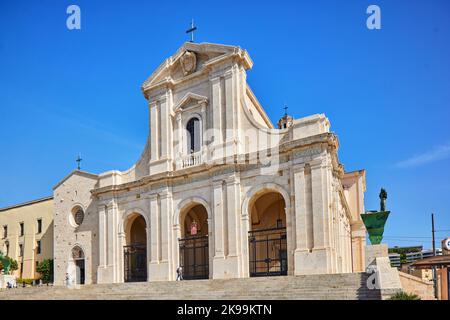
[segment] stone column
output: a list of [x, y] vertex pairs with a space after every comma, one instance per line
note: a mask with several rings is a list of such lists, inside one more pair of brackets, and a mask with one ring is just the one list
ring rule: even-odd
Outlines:
[[235, 125], [234, 121], [235, 115], [233, 96], [233, 73], [234, 72], [230, 71], [225, 74], [225, 94], [226, 110], [225, 114], [226, 120], [225, 122], [227, 131], [226, 134], [226, 142], [231, 142], [234, 138], [234, 133]]
[[232, 68], [224, 74], [225, 82], [224, 84], [225, 88], [225, 111], [224, 109], [225, 117], [225, 126], [226, 130], [225, 145], [225, 150], [224, 154], [226, 158], [234, 156], [236, 153], [236, 129], [237, 131], [235, 120], [238, 112], [236, 105], [237, 101], [234, 89], [235, 81], [235, 73]]
[[151, 156], [151, 161], [154, 161], [159, 159], [159, 141], [158, 120], [158, 105], [156, 101], [152, 101], [149, 106], [150, 108], [150, 136], [151, 142], [150, 140]]
[[224, 251], [223, 218], [223, 202], [222, 185], [222, 181], [213, 181], [213, 206], [214, 226], [215, 252], [214, 256], [218, 258], [224, 258]]
[[213, 260], [213, 278], [221, 278], [223, 271], [223, 262], [225, 258], [224, 245], [224, 226], [223, 222], [224, 218], [223, 187], [221, 179], [213, 182], [213, 205], [212, 212], [213, 216], [214, 242], [214, 246], [215, 250]]
[[150, 175], [168, 171], [171, 169], [172, 159], [172, 145], [173, 141], [172, 136], [172, 123], [171, 119], [172, 97], [172, 93], [170, 89], [166, 93], [156, 98], [154, 103], [151, 103], [150, 107], [151, 117], [151, 152], [150, 171]]
[[248, 237], [249, 239], [250, 211], [249, 213], [244, 216], [243, 214], [241, 217], [241, 227], [240, 225], [241, 231], [241, 263], [242, 277], [246, 277], [245, 278], [249, 277], [249, 249], [248, 251], [249, 242]]
[[[182, 236], [181, 235], [180, 225], [178, 224], [172, 226], [172, 240], [173, 238], [172, 245], [172, 260], [171, 264], [172, 266], [171, 268], [172, 272], [176, 271], [176, 270], [180, 264], [179, 249], [179, 243], [178, 239]], [[172, 280], [176, 279], [176, 275], [174, 274], [170, 276], [170, 280]], [[212, 255], [210, 250], [209, 256], [211, 261], [211, 257], [213, 257], [213, 253]], [[210, 264], [211, 267], [211, 262]], [[211, 273], [211, 268], [210, 271]]]
[[110, 260], [109, 255], [111, 254], [108, 249], [109, 242], [108, 237], [109, 230], [108, 229], [108, 223], [110, 219], [108, 216], [109, 215], [108, 211], [109, 211], [106, 205], [101, 205], [98, 207], [99, 217], [99, 231], [98, 229], [99, 237], [99, 265], [97, 271], [97, 283], [111, 283], [113, 280], [112, 271], [109, 265]]
[[156, 194], [150, 195], [150, 226], [147, 226], [147, 228], [150, 228], [150, 237], [148, 245], [150, 248], [150, 264], [157, 264], [160, 258], [159, 255], [159, 235], [160, 231], [159, 224], [159, 218], [158, 197]]
[[177, 138], [178, 140], [177, 155], [179, 158], [182, 154], [183, 156], [183, 134], [182, 119], [181, 112], [176, 115], [177, 125]]
[[213, 138], [210, 150], [212, 151], [210, 155], [212, 161], [217, 161], [221, 160], [224, 153], [223, 146], [224, 132], [225, 128], [223, 128], [223, 119], [225, 115], [225, 111], [223, 107], [224, 103], [223, 89], [222, 84], [223, 82], [220, 76], [210, 78], [211, 86], [211, 92], [212, 90], [210, 109], [212, 113], [212, 137], [207, 137], [211, 140]]
[[118, 237], [119, 238], [118, 249], [118, 262], [119, 260], [118, 267], [118, 275], [117, 280], [120, 284], [124, 282], [124, 247], [126, 244], [126, 235], [124, 231], [124, 229], [121, 233], [120, 231]]
[[161, 143], [160, 149], [161, 155], [160, 153], [160, 158], [169, 160], [171, 157], [171, 149], [172, 140], [171, 136], [172, 130], [172, 125], [170, 109], [171, 107], [170, 102], [169, 104], [171, 94], [171, 90], [168, 90], [166, 94], [159, 100], [160, 124], [160, 145]]
[[226, 183], [226, 197], [227, 203], [226, 207], [227, 209], [226, 213], [227, 225], [227, 246], [228, 250], [227, 255], [227, 277], [241, 277], [242, 275], [240, 265], [241, 256], [240, 243], [240, 227], [239, 223], [240, 213], [240, 182], [238, 177], [232, 176]]
[[171, 222], [172, 218], [171, 215], [173, 211], [172, 208], [172, 194], [167, 190], [161, 193], [160, 202], [160, 220], [161, 228], [160, 241], [161, 253], [159, 267], [159, 280], [169, 280], [174, 277], [175, 270], [173, 270], [171, 264], [169, 263], [171, 255], [171, 245], [172, 233]]
[[314, 245], [311, 256], [311, 263], [309, 273], [331, 273], [332, 271], [330, 237], [330, 202], [329, 193], [331, 186], [331, 182], [329, 172], [330, 169], [326, 159], [322, 160], [321, 159], [312, 163], [311, 162], [312, 196], [313, 220], [313, 229]]
[[351, 240], [352, 260], [352, 264], [353, 272], [364, 272], [366, 267], [365, 262], [365, 258], [366, 236], [366, 230], [362, 221], [355, 221], [351, 226]]
[[170, 216], [172, 203], [171, 202], [171, 194], [166, 192], [159, 196], [155, 194], [150, 197], [150, 248], [149, 281], [162, 281], [169, 280], [171, 272], [171, 268], [169, 262], [171, 241], [170, 240], [171, 235], [170, 224]]
[[108, 229], [107, 236], [107, 267], [110, 273], [111, 282], [117, 282], [117, 254], [118, 230], [117, 231], [118, 223], [118, 209], [117, 204], [115, 200], [110, 202], [107, 208], [107, 231]]
[[201, 114], [202, 120], [201, 133], [201, 150], [202, 160], [200, 161], [204, 162], [207, 160], [206, 143], [207, 136], [204, 134], [207, 132], [208, 128], [207, 123], [208, 123], [207, 119], [206, 106], [206, 101], [203, 101], [200, 103], [201, 107]]
[[302, 270], [305, 257], [308, 255], [309, 251], [307, 244], [308, 230], [307, 232], [308, 223], [307, 225], [306, 198], [306, 193], [305, 168], [303, 164], [294, 169], [294, 182], [293, 180], [295, 199], [294, 203], [295, 221], [295, 232], [296, 236], [295, 240], [294, 265], [294, 275], [304, 274], [304, 270]]
[[151, 281], [154, 279], [153, 278], [150, 272], [151, 272], [152, 268], [152, 252], [153, 254], [152, 245], [152, 229], [150, 226], [146, 226], [146, 242], [147, 240], [146, 247], [146, 253], [147, 273], [147, 281]]

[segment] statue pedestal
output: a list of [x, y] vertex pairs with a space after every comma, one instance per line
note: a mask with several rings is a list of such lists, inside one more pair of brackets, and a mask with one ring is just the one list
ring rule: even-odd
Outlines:
[[10, 275], [0, 274], [0, 289], [3, 289], [7, 287], [7, 284], [8, 282], [14, 285], [15, 287], [16, 283], [16, 278], [14, 275]]
[[388, 246], [385, 244], [378, 244], [376, 245], [366, 245], [365, 254], [365, 266], [367, 267], [371, 264], [372, 264], [376, 257], [388, 257]]
[[380, 244], [376, 245], [370, 245], [366, 246], [366, 273], [373, 275], [375, 281], [374, 281], [372, 289], [379, 289], [383, 300], [388, 298], [392, 295], [402, 290], [402, 285], [400, 281], [400, 277], [397, 269], [392, 267], [391, 268], [388, 252], [388, 248], [386, 244]]

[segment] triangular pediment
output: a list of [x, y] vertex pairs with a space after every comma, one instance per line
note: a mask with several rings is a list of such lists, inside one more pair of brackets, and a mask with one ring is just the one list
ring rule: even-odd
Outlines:
[[207, 97], [197, 94], [190, 92], [189, 92], [175, 105], [174, 112], [176, 113], [181, 111], [185, 108], [187, 108], [195, 105], [199, 105], [203, 103], [207, 104], [209, 102], [208, 101]]
[[252, 62], [246, 51], [237, 46], [233, 46], [207, 43], [196, 43], [186, 42], [178, 49], [176, 53], [164, 61], [142, 85], [143, 92], [151, 89], [161, 84], [166, 83], [175, 82], [194, 73], [202, 72], [208, 66], [234, 55], [239, 55], [244, 59], [246, 68], [251, 68]]
[[79, 170], [74, 170], [71, 172], [54, 186], [53, 189], [54, 190], [56, 189], [66, 181], [72, 177], [75, 176], [79, 176], [96, 180], [98, 179], [98, 175], [83, 171]]

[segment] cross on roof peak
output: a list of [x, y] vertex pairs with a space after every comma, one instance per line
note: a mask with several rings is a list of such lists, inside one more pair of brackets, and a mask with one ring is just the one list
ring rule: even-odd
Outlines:
[[194, 24], [194, 19], [192, 19], [190, 28], [187, 31], [186, 29], [186, 33], [190, 33], [191, 34], [191, 38], [190, 42], [194, 42], [194, 31], [198, 29], [197, 28]]
[[284, 116], [287, 116], [287, 111], [288, 107], [287, 104], [285, 104], [283, 110], [284, 108], [285, 112]]
[[76, 160], [77, 164], [77, 170], [80, 170], [81, 168], [80, 164], [82, 160], [81, 155], [79, 154]]

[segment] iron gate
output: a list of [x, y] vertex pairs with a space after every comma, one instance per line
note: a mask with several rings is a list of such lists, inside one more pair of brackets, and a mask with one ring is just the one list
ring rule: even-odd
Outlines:
[[77, 259], [76, 261], [75, 259], [76, 273], [76, 283], [79, 284], [85, 284], [85, 260], [83, 259]]
[[180, 239], [179, 238], [180, 259], [180, 265], [182, 268], [183, 279], [187, 280], [200, 279], [209, 279], [209, 255], [208, 236], [199, 236], [197, 237], [191, 237]]
[[249, 271], [251, 277], [264, 276], [272, 276], [287, 275], [287, 245], [286, 228], [276, 228], [272, 229], [256, 230], [249, 232]]
[[134, 282], [147, 281], [147, 277], [146, 246], [141, 244], [136, 244], [134, 245], [124, 246], [124, 282]]

